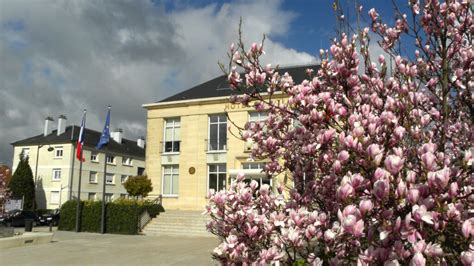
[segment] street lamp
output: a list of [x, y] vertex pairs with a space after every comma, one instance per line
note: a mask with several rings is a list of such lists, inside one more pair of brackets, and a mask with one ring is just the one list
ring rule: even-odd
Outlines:
[[[36, 157], [35, 174], [34, 182], [35, 192], [35, 200], [33, 202], [33, 210], [37, 209], [36, 208], [36, 199], [37, 181], [38, 168], [39, 154], [39, 150], [45, 145], [39, 144], [38, 145]], [[47, 150], [48, 152], [52, 152], [54, 149], [53, 147], [49, 146]]]

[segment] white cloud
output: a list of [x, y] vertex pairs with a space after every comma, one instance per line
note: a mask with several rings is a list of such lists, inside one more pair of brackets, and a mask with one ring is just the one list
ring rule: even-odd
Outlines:
[[43, 119], [47, 116], [67, 115], [69, 124], [79, 124], [83, 108], [88, 109], [88, 127], [101, 130], [107, 104], [112, 104], [112, 128], [123, 128], [126, 137], [135, 138], [145, 133], [146, 115], [140, 104], [157, 101], [221, 74], [217, 61], [227, 62], [226, 54], [229, 45], [237, 40], [238, 24], [241, 16], [243, 20], [242, 28], [245, 42], [260, 41], [263, 34], [267, 34], [265, 62], [284, 64], [293, 64], [314, 62], [315, 58], [308, 54], [300, 52], [273, 41], [272, 37], [286, 34], [296, 14], [283, 10], [278, 1], [240, 1], [218, 5], [214, 4], [195, 8], [191, 7], [168, 11], [161, 6], [145, 0], [139, 1], [112, 0], [107, 1], [0, 1], [0, 161], [10, 162], [12, 155], [11, 142], [42, 133]]

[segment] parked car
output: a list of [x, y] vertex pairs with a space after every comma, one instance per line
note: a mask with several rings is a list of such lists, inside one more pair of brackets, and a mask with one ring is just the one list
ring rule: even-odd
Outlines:
[[8, 212], [1, 218], [0, 219], [0, 223], [1, 223], [7, 226], [25, 226], [25, 220], [28, 219], [32, 219], [33, 221], [33, 226], [35, 226], [39, 223], [38, 217], [35, 212], [27, 210], [12, 210]]
[[59, 224], [60, 214], [60, 209], [56, 209], [54, 210], [50, 210], [39, 217], [39, 223], [42, 225], [49, 225], [50, 223], [54, 226], [56, 226]]

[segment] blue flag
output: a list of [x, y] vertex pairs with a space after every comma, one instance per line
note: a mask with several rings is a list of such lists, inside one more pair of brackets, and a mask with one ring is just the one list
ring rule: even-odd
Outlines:
[[109, 106], [103, 131], [102, 132], [100, 139], [96, 147], [97, 149], [101, 149], [103, 146], [108, 144], [110, 137], [110, 106]]

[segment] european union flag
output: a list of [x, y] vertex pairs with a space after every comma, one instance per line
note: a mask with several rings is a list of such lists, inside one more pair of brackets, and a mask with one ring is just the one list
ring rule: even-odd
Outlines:
[[108, 144], [110, 137], [110, 109], [111, 109], [109, 105], [103, 132], [102, 130], [102, 133], [100, 139], [96, 147], [97, 149], [101, 149], [103, 146]]

